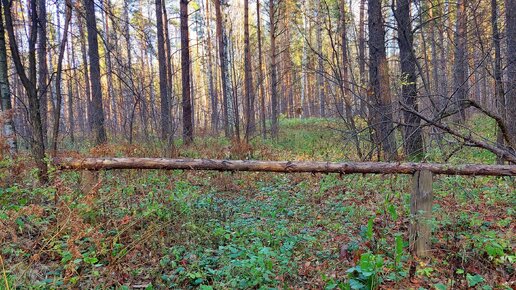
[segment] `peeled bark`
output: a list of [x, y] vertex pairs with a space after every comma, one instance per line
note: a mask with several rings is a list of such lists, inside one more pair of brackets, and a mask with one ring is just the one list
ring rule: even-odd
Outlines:
[[516, 167], [508, 165], [488, 165], [474, 164], [458, 165], [423, 163], [399, 163], [377, 162], [340, 162], [288, 161], [231, 160], [199, 159], [176, 159], [154, 158], [54, 158], [54, 165], [63, 170], [101, 170], [126, 169], [197, 170], [238, 171], [272, 172], [285, 173], [338, 173], [342, 174], [361, 173], [386, 174], [413, 174], [417, 171], [427, 170], [435, 174], [456, 175], [468, 175], [479, 176], [483, 175], [494, 176], [516, 176]]

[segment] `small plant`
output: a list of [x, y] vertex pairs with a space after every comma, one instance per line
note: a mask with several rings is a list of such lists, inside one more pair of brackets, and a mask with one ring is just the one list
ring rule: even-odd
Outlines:
[[382, 269], [384, 262], [382, 255], [375, 255], [371, 253], [365, 253], [361, 255], [360, 260], [358, 265], [347, 270], [348, 275], [349, 279], [349, 285], [351, 289], [376, 289], [381, 281], [380, 273]]

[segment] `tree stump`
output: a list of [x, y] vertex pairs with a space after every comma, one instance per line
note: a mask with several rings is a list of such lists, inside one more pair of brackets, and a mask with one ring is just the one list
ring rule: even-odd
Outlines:
[[432, 192], [432, 172], [425, 170], [414, 172], [413, 177], [413, 186], [411, 194], [410, 209], [411, 219], [409, 231], [410, 252], [420, 257], [425, 257], [430, 255], [431, 247], [431, 227], [430, 222], [432, 214], [433, 193]]

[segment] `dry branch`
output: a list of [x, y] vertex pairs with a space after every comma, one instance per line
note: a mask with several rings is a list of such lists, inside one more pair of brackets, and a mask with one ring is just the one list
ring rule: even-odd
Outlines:
[[420, 170], [427, 170], [435, 174], [456, 175], [478, 175], [501, 176], [516, 176], [516, 165], [491, 165], [471, 164], [459, 165], [424, 163], [399, 163], [377, 162], [326, 162], [304, 161], [274, 161], [240, 160], [191, 159], [142, 158], [55, 158], [53, 163], [61, 170], [100, 170], [123, 169], [155, 169], [172, 170], [176, 169], [187, 170], [245, 171], [293, 173], [307, 172], [312, 173], [339, 173], [343, 174], [356, 173], [391, 174], [412, 174]]

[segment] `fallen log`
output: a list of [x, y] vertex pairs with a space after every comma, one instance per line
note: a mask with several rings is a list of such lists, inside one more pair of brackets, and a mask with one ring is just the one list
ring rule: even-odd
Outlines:
[[130, 169], [195, 170], [236, 171], [245, 171], [291, 173], [299, 173], [303, 172], [314, 173], [335, 173], [346, 174], [357, 173], [388, 174], [412, 174], [421, 170], [426, 170], [436, 174], [452, 175], [493, 176], [516, 176], [516, 165], [493, 165], [471, 164], [458, 165], [427, 163], [399, 163], [377, 162], [327, 162], [305, 161], [271, 161], [249, 160], [227, 160], [205, 159], [177, 159], [155, 158], [56, 158], [52, 161], [59, 170], [97, 170]]

